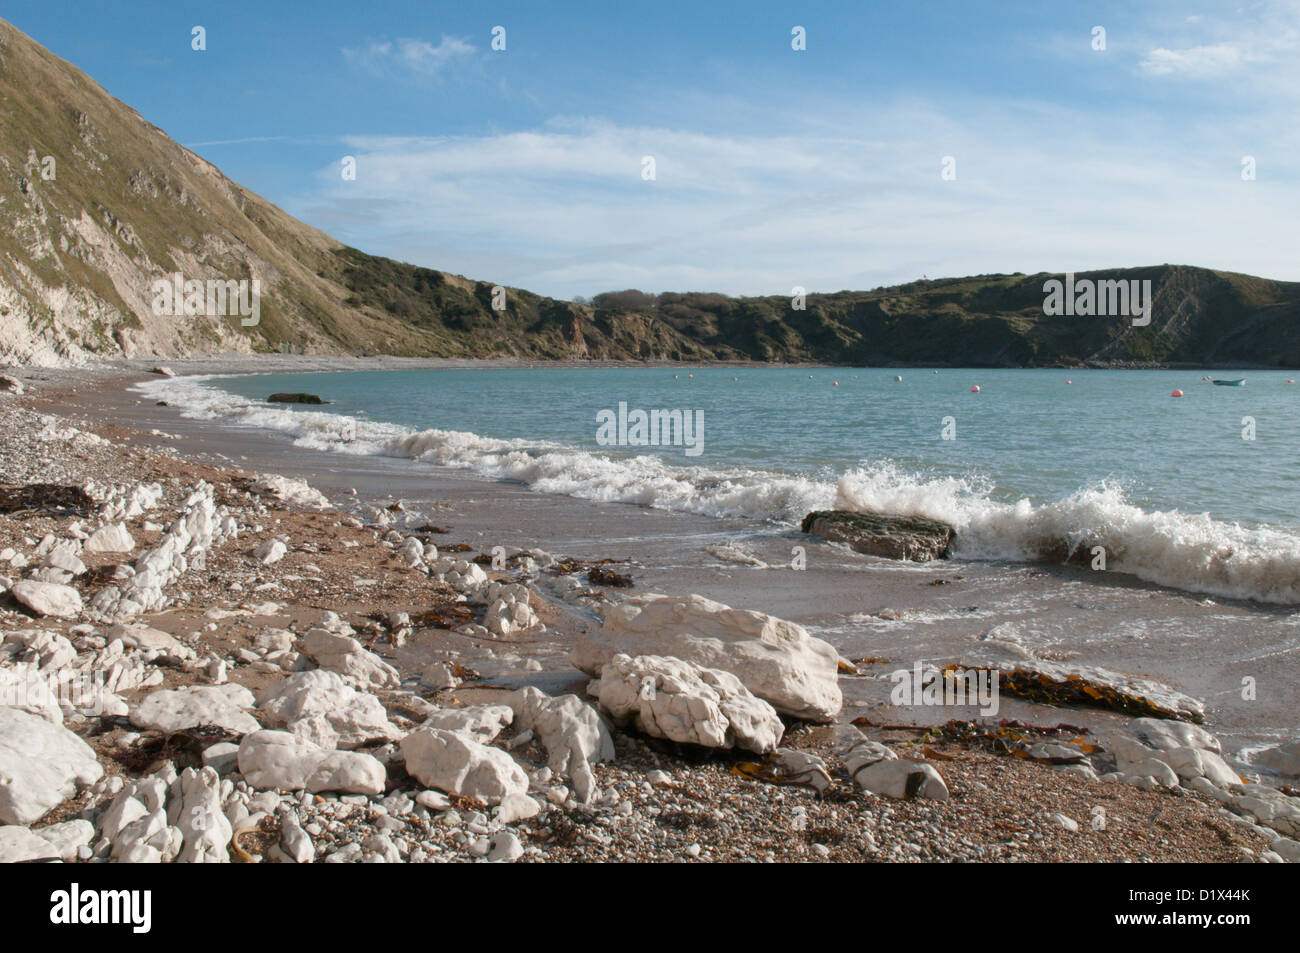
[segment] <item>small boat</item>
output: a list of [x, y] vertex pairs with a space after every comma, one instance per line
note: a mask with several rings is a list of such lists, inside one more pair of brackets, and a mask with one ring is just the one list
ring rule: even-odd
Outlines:
[[1245, 379], [1236, 379], [1226, 380], [1212, 379], [1212, 383], [1217, 386], [1244, 386], [1245, 382]]

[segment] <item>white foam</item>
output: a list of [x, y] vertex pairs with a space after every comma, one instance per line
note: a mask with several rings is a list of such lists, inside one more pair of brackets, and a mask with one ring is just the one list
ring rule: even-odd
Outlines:
[[415, 431], [394, 424], [324, 412], [271, 406], [203, 386], [204, 376], [147, 381], [136, 389], [179, 408], [185, 416], [286, 433], [298, 446], [343, 453], [402, 457], [517, 480], [537, 490], [597, 501], [630, 503], [701, 514], [796, 522], [810, 510], [833, 508], [929, 517], [951, 523], [959, 534], [952, 554], [959, 559], [1023, 561], [1059, 560], [1080, 547], [1105, 546], [1108, 571], [1131, 574], [1149, 582], [1206, 594], [1281, 603], [1300, 603], [1300, 536], [1268, 527], [1250, 528], [1180, 511], [1147, 511], [1128, 502], [1121, 488], [1105, 484], [1084, 488], [1057, 502], [999, 501], [987, 480], [912, 473], [889, 462], [853, 469], [833, 484], [828, 480], [752, 469], [673, 466], [652, 455], [617, 458], [545, 441], [492, 438], [469, 432], [442, 430]]
[[1127, 502], [1122, 489], [1104, 483], [1079, 490], [1062, 500], [1037, 505], [1026, 499], [1010, 503], [994, 500], [986, 483], [949, 477], [927, 479], [903, 473], [891, 464], [853, 470], [838, 481], [837, 508], [927, 517], [948, 522], [958, 531], [953, 554], [957, 558], [1036, 561], [1061, 558], [1062, 553], [1102, 546], [1106, 550], [1106, 570], [1130, 574], [1149, 582], [1207, 594], [1282, 603], [1300, 603], [1300, 537], [1285, 530], [1268, 527], [1252, 528], [1180, 511], [1148, 511]]

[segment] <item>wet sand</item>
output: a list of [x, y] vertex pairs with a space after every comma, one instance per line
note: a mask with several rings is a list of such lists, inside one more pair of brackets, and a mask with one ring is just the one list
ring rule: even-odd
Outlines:
[[[1221, 736], [1227, 754], [1292, 737], [1300, 701], [1300, 617], [1292, 609], [1202, 596], [1156, 587], [1128, 577], [1068, 567], [975, 562], [899, 563], [859, 555], [784, 527], [539, 494], [519, 485], [403, 459], [345, 456], [295, 447], [286, 436], [188, 419], [129, 390], [129, 383], [150, 377], [138, 363], [78, 371], [33, 371], [23, 376], [34, 385], [32, 405], [138, 432], [144, 445], [170, 447], [187, 458], [304, 478], [342, 506], [352, 499], [409, 501], [420, 508], [437, 505], [438, 523], [481, 552], [498, 545], [590, 558], [629, 559], [636, 592], [698, 593], [728, 604], [767, 612], [804, 624], [850, 659], [868, 656], [887, 660], [865, 669], [869, 677], [844, 679], [845, 720], [866, 715], [878, 724], [926, 724], [976, 716], [975, 708], [902, 708], [890, 705], [888, 672], [920, 662], [958, 662], [978, 649], [985, 633], [1018, 641], [1039, 657], [1095, 665], [1164, 682], [1206, 702], [1206, 726]], [[173, 365], [179, 373], [347, 369], [406, 366], [401, 360], [271, 359], [214, 360]], [[1091, 727], [1104, 736], [1128, 719], [1092, 709], [1054, 708], [1002, 697], [999, 716], [1044, 724], [1066, 721]], [[763, 565], [741, 563], [719, 546], [738, 547]], [[807, 569], [790, 568], [795, 546], [806, 551]], [[1257, 682], [1257, 699], [1242, 699], [1243, 678]], [[422, 362], [420, 367], [482, 366], [466, 361]], [[577, 676], [560, 662], [547, 681]], [[561, 655], [546, 651], [548, 668]]]

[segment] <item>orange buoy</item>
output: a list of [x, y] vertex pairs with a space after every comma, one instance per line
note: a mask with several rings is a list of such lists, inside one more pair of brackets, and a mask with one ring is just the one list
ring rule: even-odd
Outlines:
[[1175, 389], [1171, 394], [1171, 397], [1180, 398], [1184, 396], [1183, 391]]
[[976, 393], [980, 392], [980, 388], [978, 385], [974, 385], [971, 389], [971, 393]]

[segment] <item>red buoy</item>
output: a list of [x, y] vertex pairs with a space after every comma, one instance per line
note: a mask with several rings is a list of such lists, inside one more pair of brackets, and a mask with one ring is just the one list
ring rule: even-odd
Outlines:
[[1176, 389], [1171, 393], [1171, 397], [1180, 398], [1184, 396], [1182, 391]]
[[980, 392], [980, 388], [978, 385], [974, 385], [971, 389], [971, 393], [976, 393]]

